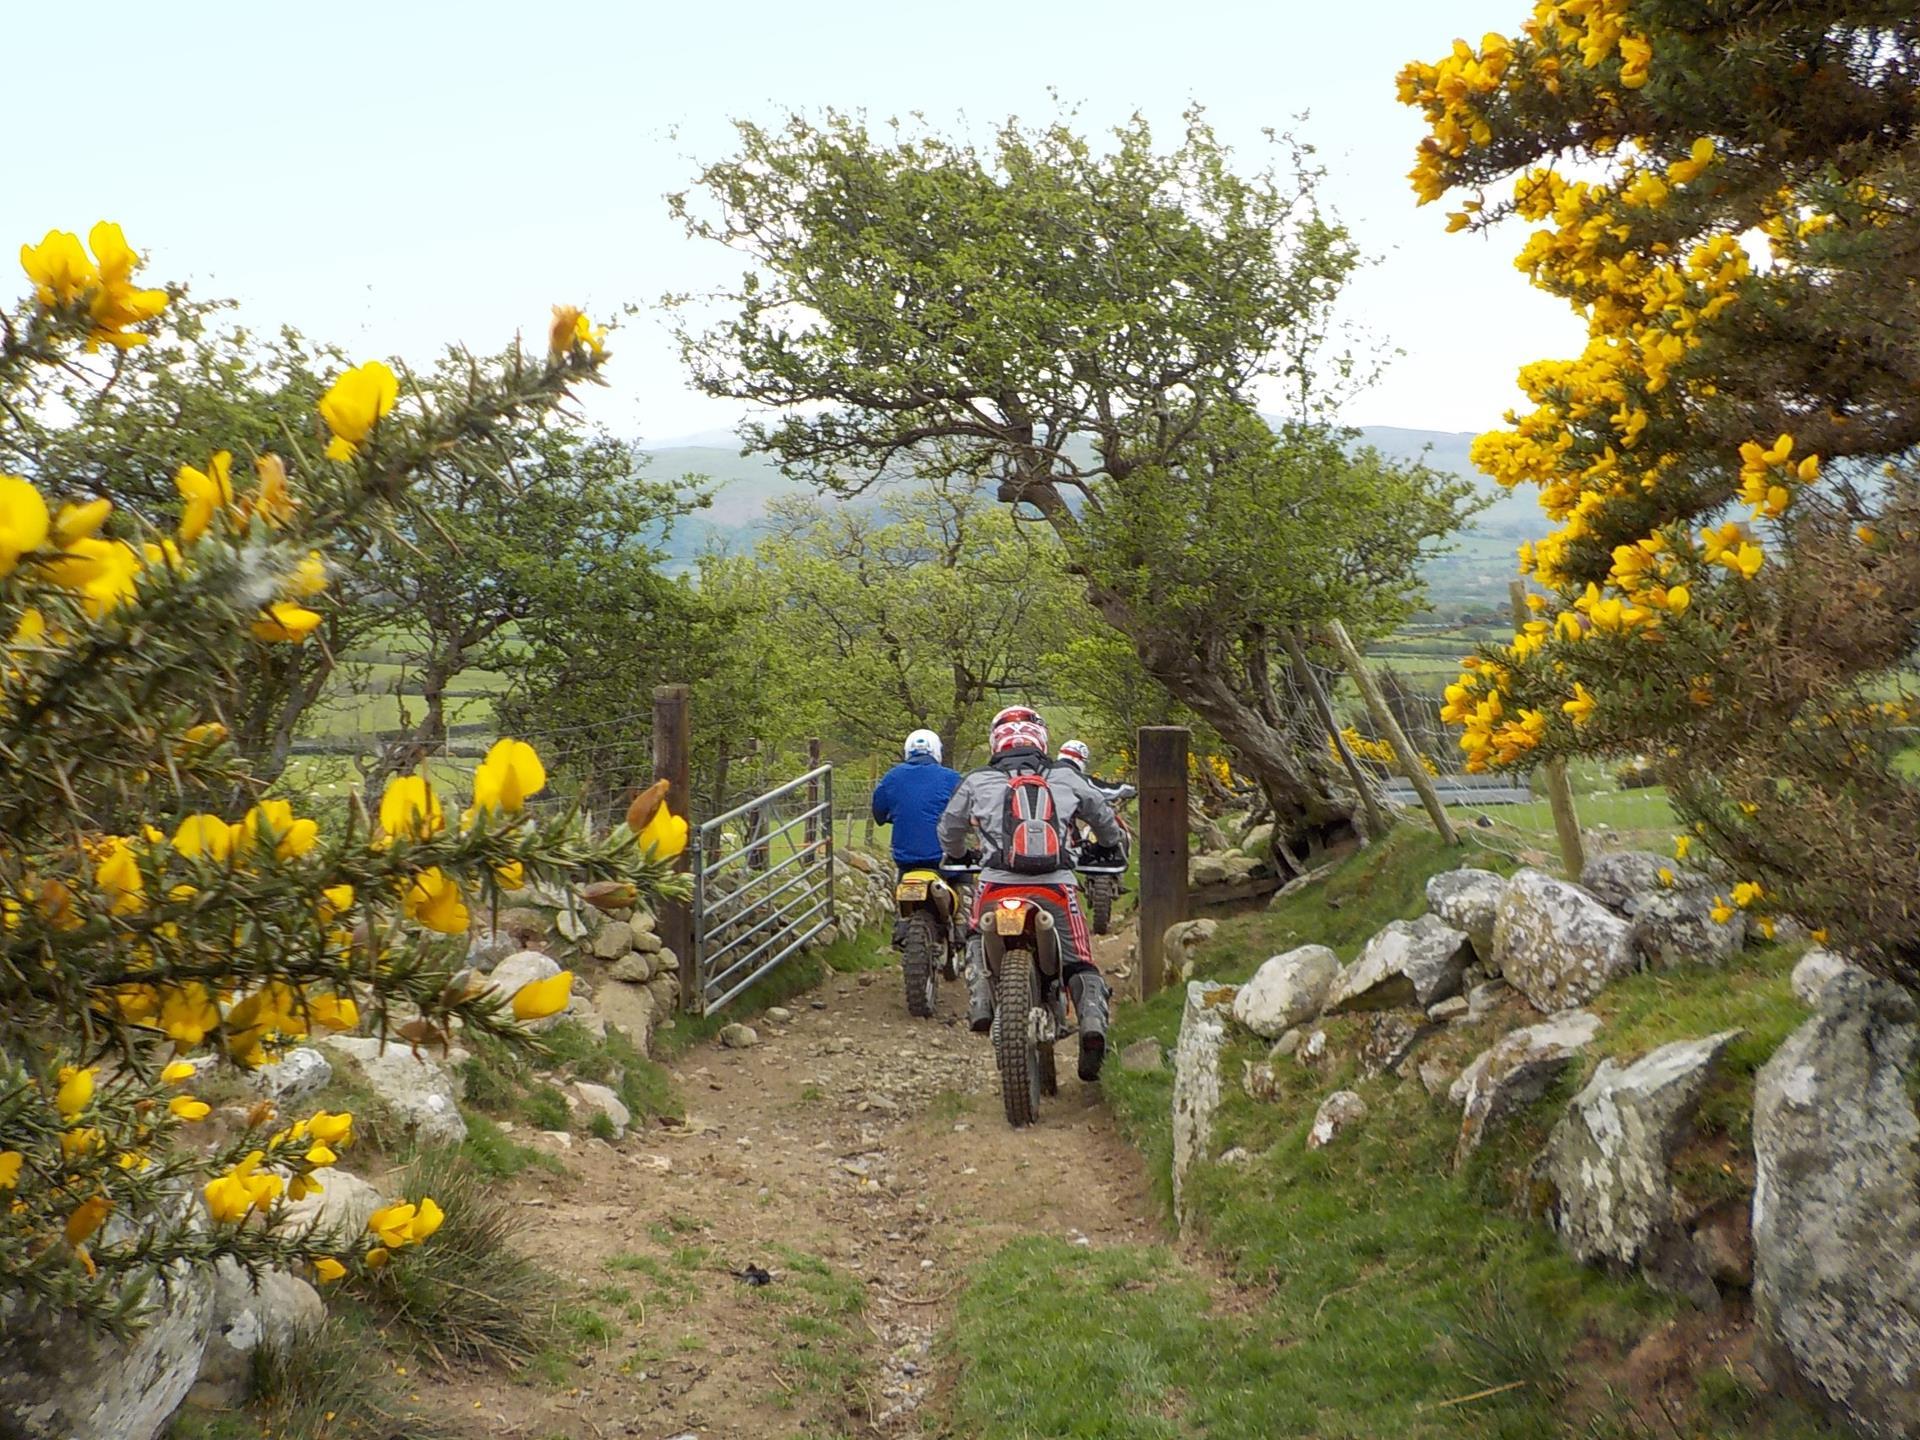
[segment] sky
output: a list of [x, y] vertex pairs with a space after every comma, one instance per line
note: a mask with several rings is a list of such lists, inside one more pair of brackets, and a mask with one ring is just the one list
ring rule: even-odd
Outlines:
[[0, 241], [118, 219], [158, 280], [186, 280], [200, 296], [235, 298], [252, 326], [291, 325], [356, 353], [426, 364], [450, 341], [492, 351], [520, 330], [542, 336], [551, 303], [582, 303], [597, 317], [640, 305], [615, 336], [609, 388], [589, 398], [590, 417], [652, 443], [733, 425], [742, 409], [692, 392], [656, 304], [664, 293], [709, 289], [737, 276], [741, 262], [719, 245], [691, 240], [669, 216], [664, 195], [687, 187], [701, 163], [730, 153], [730, 121], [832, 106], [882, 119], [917, 111], [942, 130], [975, 133], [1012, 114], [1039, 123], [1056, 114], [1055, 90], [1092, 131], [1141, 111], [1172, 141], [1182, 108], [1198, 101], [1249, 170], [1261, 162], [1263, 127], [1289, 128], [1314, 145], [1329, 174], [1322, 193], [1372, 259], [1346, 296], [1346, 317], [1397, 356], [1378, 385], [1351, 403], [1349, 422], [1454, 431], [1489, 427], [1518, 399], [1512, 377], [1526, 360], [1577, 352], [1581, 332], [1562, 303], [1531, 291], [1510, 261], [1523, 236], [1445, 235], [1445, 204], [1417, 208], [1405, 179], [1422, 126], [1393, 96], [1398, 66], [1522, 18], [1521, 0], [1374, 0], [1368, 4], [1047, 0], [955, 6], [858, 0], [655, 4], [645, 0], [391, 1], [353, 6], [92, 0], [83, 55], [59, 6], [9, 6], [0, 33], [10, 111], [26, 117], [0, 161]]

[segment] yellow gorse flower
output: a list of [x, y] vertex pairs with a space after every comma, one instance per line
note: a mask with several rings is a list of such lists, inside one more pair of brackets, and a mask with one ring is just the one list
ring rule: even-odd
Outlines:
[[125, 349], [147, 344], [147, 335], [127, 332], [127, 328], [159, 316], [168, 302], [166, 291], [136, 288], [130, 279], [141, 262], [117, 224], [101, 220], [89, 231], [88, 242], [94, 254], [90, 259], [74, 233], [50, 230], [39, 246], [21, 245], [20, 260], [41, 304], [50, 308], [86, 300], [92, 325], [87, 347], [94, 350], [102, 343]]
[[184, 856], [220, 863], [227, 861], [232, 854], [235, 840], [235, 828], [219, 817], [208, 813], [196, 813], [185, 818], [177, 828], [172, 839], [173, 848]]
[[473, 802], [475, 810], [485, 813], [513, 815], [523, 810], [525, 800], [544, 788], [547, 776], [543, 765], [534, 749], [524, 741], [503, 738], [494, 744], [474, 773]]
[[0, 1151], [0, 1190], [10, 1190], [16, 1188], [24, 1163], [24, 1154], [18, 1150]]
[[381, 419], [391, 412], [397, 402], [398, 380], [392, 369], [376, 359], [346, 371], [334, 381], [319, 403], [319, 412], [334, 436], [325, 451], [329, 459], [350, 460]]
[[12, 574], [22, 556], [37, 550], [46, 543], [50, 530], [50, 518], [47, 506], [37, 489], [28, 481], [18, 476], [0, 475], [0, 577]]
[[206, 471], [182, 463], [175, 475], [175, 485], [184, 503], [178, 529], [179, 538], [183, 543], [191, 544], [205, 534], [215, 516], [232, 511], [235, 495], [230, 474], [232, 457], [230, 452], [220, 451], [211, 456]]
[[58, 1073], [58, 1087], [55, 1098], [55, 1106], [64, 1120], [71, 1121], [87, 1109], [94, 1097], [96, 1070], [91, 1067], [69, 1067], [61, 1067]]
[[444, 827], [444, 816], [440, 803], [426, 778], [416, 775], [401, 775], [391, 779], [384, 790], [379, 808], [379, 824], [391, 838], [425, 841], [438, 834]]
[[648, 859], [657, 862], [675, 859], [685, 851], [688, 837], [688, 822], [684, 817], [675, 815], [662, 803], [638, 834], [637, 840], [639, 848]]
[[237, 827], [236, 843], [238, 853], [245, 858], [260, 849], [271, 848], [278, 859], [285, 860], [301, 857], [311, 851], [318, 844], [318, 824], [312, 819], [295, 817], [290, 803], [284, 800], [271, 799], [262, 801], [251, 809]]
[[559, 1013], [567, 1007], [571, 997], [572, 972], [564, 970], [553, 976], [524, 984], [512, 997], [512, 1010], [515, 1018], [523, 1022], [543, 1019]]
[[470, 916], [458, 883], [437, 867], [431, 867], [415, 875], [404, 898], [404, 911], [408, 917], [439, 933], [464, 935], [469, 928]]
[[417, 1203], [398, 1203], [375, 1210], [368, 1220], [368, 1233], [379, 1240], [381, 1247], [388, 1251], [423, 1242], [437, 1231], [444, 1219], [443, 1211], [431, 1197], [424, 1197]]
[[267, 605], [261, 615], [251, 622], [250, 630], [254, 637], [268, 643], [301, 643], [322, 623], [323, 617], [317, 612], [287, 601], [279, 601]]

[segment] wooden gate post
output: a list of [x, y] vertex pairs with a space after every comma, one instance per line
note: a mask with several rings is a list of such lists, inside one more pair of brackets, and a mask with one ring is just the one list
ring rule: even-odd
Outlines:
[[1415, 789], [1442, 839], [1449, 845], [1460, 844], [1459, 837], [1439, 799], [1419, 756], [1386, 705], [1364, 660], [1344, 626], [1338, 619], [1327, 624], [1327, 631], [1360, 692], [1375, 726], [1388, 740], [1404, 773]]
[[[1543, 784], [1554, 820], [1565, 873], [1570, 880], [1579, 882], [1585, 866], [1584, 843], [1564, 760], [1553, 760], [1542, 767]], [[1522, 631], [1530, 618], [1524, 581], [1510, 581], [1510, 598], [1516, 635]]]
[[1138, 730], [1140, 835], [1140, 888], [1137, 943], [1143, 1000], [1156, 994], [1164, 985], [1164, 936], [1168, 927], [1187, 918], [1189, 843], [1188, 820], [1188, 773], [1189, 733], [1186, 727], [1150, 726]]
[[[662, 685], [653, 689], [653, 745], [654, 779], [668, 781], [667, 803], [671, 810], [693, 822], [690, 807], [690, 770], [689, 687], [685, 685]], [[693, 922], [691, 906], [686, 900], [665, 902], [658, 920], [662, 943], [680, 959], [681, 1010], [689, 1015], [699, 1013], [701, 982], [692, 952]], [[684, 873], [689, 867], [693, 846], [687, 846], [674, 867]]]

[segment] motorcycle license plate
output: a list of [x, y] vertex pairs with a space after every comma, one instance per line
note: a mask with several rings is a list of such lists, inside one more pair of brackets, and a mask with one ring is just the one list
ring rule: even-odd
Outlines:
[[902, 901], [924, 901], [928, 895], [928, 882], [921, 880], [900, 881], [896, 891], [897, 898]]
[[995, 911], [997, 933], [1003, 936], [1018, 936], [1026, 929], [1026, 911], [1022, 909], [1010, 909], [1000, 908]]

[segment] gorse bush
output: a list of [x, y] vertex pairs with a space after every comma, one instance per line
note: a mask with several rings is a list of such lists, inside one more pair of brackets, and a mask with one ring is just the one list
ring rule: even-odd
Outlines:
[[[263, 1101], [231, 1141], [195, 1143], [211, 1107], [188, 1089], [211, 1066], [256, 1067], [312, 1031], [360, 1029], [415, 1045], [443, 1041], [454, 1028], [524, 1040], [519, 1024], [566, 1007], [570, 976], [526, 986], [507, 1003], [462, 968], [471, 908], [526, 882], [576, 876], [626, 880], [640, 896], [661, 896], [686, 829], [651, 793], [608, 837], [592, 839], [571, 816], [537, 821], [524, 806], [546, 783], [541, 759], [521, 741], [501, 740], [473, 773], [469, 806], [457, 816], [422, 775], [394, 776], [372, 815], [358, 804], [326, 828], [254, 783], [225, 737], [249, 667], [312, 636], [326, 602], [329, 537], [396, 513], [415, 474], [454, 455], [480, 466], [495, 435], [540, 423], [604, 362], [603, 334], [571, 308], [556, 312], [548, 352], [471, 365], [465, 393], [429, 404], [378, 360], [344, 371], [320, 398], [311, 431], [240, 461], [224, 450], [179, 465], [171, 514], [115, 493], [116, 455], [87, 456], [83, 478], [57, 467], [0, 482], [0, 877], [0, 1307], [39, 1301], [116, 1330], [137, 1324], [154, 1285], [225, 1254], [246, 1265], [302, 1265], [323, 1282], [388, 1262], [438, 1229], [444, 1211], [427, 1195], [382, 1210], [354, 1253], [330, 1255], [275, 1228], [280, 1207], [313, 1191], [354, 1134], [350, 1113], [282, 1117]], [[0, 427], [46, 366], [86, 376], [91, 354], [139, 346], [171, 297], [133, 282], [139, 262], [116, 225], [98, 225], [87, 247], [61, 231], [21, 251], [32, 292], [0, 320]], [[151, 484], [129, 475], [127, 495], [152, 494]]]
[[1448, 693], [1447, 717], [1463, 726], [1470, 769], [1526, 764], [1568, 752], [1652, 755], [1681, 815], [1742, 882], [1721, 909], [1784, 910], [1825, 928], [1884, 973], [1920, 986], [1920, 792], [1902, 755], [1911, 718], [1907, 667], [1920, 627], [1920, 78], [1920, 22], [1910, 4], [1778, 5], [1745, 0], [1542, 0], [1515, 36], [1492, 35], [1401, 73], [1400, 92], [1431, 124], [1412, 177], [1423, 202], [1465, 193], [1450, 228], [1477, 230], [1513, 216], [1534, 226], [1517, 261], [1536, 286], [1566, 299], [1589, 326], [1580, 356], [1526, 366], [1519, 380], [1534, 407], [1476, 442], [1475, 462], [1506, 485], [1533, 482], [1559, 529], [1522, 549], [1522, 568], [1550, 593], [1510, 646], [1481, 654]]

